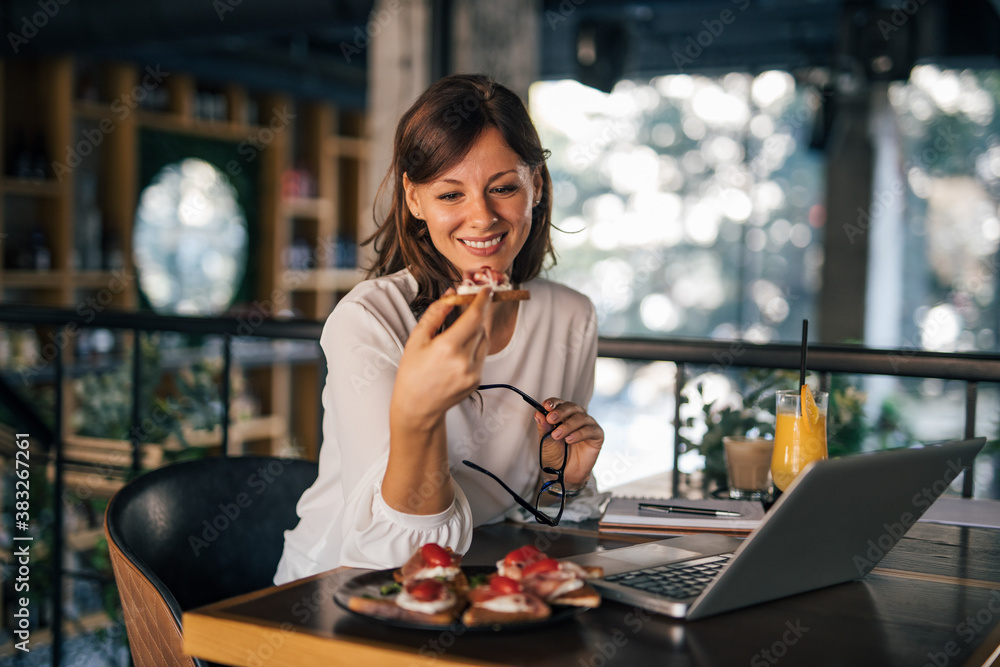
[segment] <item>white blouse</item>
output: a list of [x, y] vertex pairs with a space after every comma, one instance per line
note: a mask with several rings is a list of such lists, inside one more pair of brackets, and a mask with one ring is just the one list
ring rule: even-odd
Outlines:
[[[284, 551], [273, 581], [280, 584], [340, 566], [383, 569], [401, 566], [421, 544], [433, 541], [463, 554], [469, 548], [473, 526], [498, 521], [516, 503], [494, 480], [460, 463], [465, 458], [493, 472], [530, 502], [539, 481], [538, 442], [533, 409], [516, 394], [503, 388], [480, 391], [481, 401], [470, 398], [450, 409], [446, 416], [450, 470], [455, 483], [455, 501], [446, 511], [435, 515], [411, 515], [389, 508], [379, 492], [389, 453], [388, 408], [399, 360], [416, 320], [409, 307], [416, 294], [416, 281], [407, 270], [361, 283], [339, 302], [324, 327], [321, 342], [329, 366], [323, 397], [323, 445], [319, 455], [319, 478], [302, 496], [296, 508], [301, 521], [285, 534]], [[587, 407], [592, 394], [597, 345], [596, 314], [588, 298], [563, 285], [538, 278], [525, 285], [532, 297], [520, 303], [515, 329], [508, 346], [485, 360], [480, 382], [512, 384], [540, 402], [554, 396]]]

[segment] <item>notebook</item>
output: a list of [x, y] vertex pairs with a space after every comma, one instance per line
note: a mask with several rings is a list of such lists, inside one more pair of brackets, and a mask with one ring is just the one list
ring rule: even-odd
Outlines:
[[581, 565], [604, 567], [604, 577], [590, 582], [608, 598], [672, 616], [692, 620], [865, 577], [966, 467], [986, 443], [984, 438], [908, 448], [814, 462], [801, 473], [772, 507], [758, 527], [745, 540], [711, 533], [671, 538], [623, 548], [598, 551], [565, 559]]
[[[608, 505], [599, 523], [599, 531], [609, 533], [638, 534], [675, 534], [709, 532], [740, 536], [745, 536], [758, 526], [764, 517], [763, 505], [758, 501], [715, 499], [691, 500], [685, 499], [613, 498]], [[685, 509], [701, 512], [717, 511], [720, 515], [685, 513]], [[678, 508], [683, 511], [675, 511], [666, 508]]]

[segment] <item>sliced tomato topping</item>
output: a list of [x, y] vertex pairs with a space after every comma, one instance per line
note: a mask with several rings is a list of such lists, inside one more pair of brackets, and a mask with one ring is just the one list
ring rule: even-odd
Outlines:
[[443, 592], [444, 586], [441, 582], [431, 579], [420, 580], [411, 584], [406, 587], [406, 591], [415, 599], [422, 602], [427, 602], [436, 600], [440, 598]]
[[453, 561], [452, 554], [444, 548], [435, 543], [429, 543], [422, 546], [420, 550], [424, 560], [428, 565], [445, 567], [451, 565]]
[[494, 592], [501, 594], [510, 594], [519, 592], [521, 589], [520, 583], [513, 579], [503, 576], [494, 576], [490, 582], [490, 589]]
[[531, 545], [526, 545], [508, 553], [504, 560], [505, 565], [514, 565], [526, 563], [531, 563], [545, 558], [545, 555], [538, 549]]
[[522, 574], [525, 577], [544, 572], [555, 571], [559, 569], [559, 563], [554, 559], [550, 558], [546, 558], [529, 564], [523, 569]]

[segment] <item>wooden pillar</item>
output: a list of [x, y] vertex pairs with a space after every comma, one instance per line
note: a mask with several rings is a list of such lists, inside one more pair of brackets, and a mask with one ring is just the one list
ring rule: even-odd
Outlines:
[[[57, 161], [72, 144], [74, 135], [72, 85], [74, 71], [72, 59], [65, 57], [43, 60], [39, 69], [40, 107], [38, 111], [42, 119], [42, 133], [47, 143], [46, 152], [50, 160]], [[42, 206], [42, 225], [45, 231], [51, 254], [51, 268], [61, 276], [58, 285], [57, 303], [50, 305], [69, 305], [73, 303], [74, 286], [70, 278], [71, 262], [70, 258], [73, 245], [71, 194], [74, 181], [71, 174], [60, 181], [61, 192], [59, 196], [47, 199]]]
[[[261, 255], [258, 259], [259, 274], [256, 292], [262, 300], [275, 305], [280, 309], [290, 306], [290, 295], [282, 280], [283, 263], [282, 252], [291, 242], [289, 222], [283, 211], [281, 191], [281, 179], [290, 164], [291, 143], [288, 131], [275, 131], [272, 140], [261, 152], [261, 165], [258, 180], [260, 190], [260, 218], [262, 222], [260, 243]], [[274, 94], [262, 96], [259, 100], [259, 126], [268, 127], [271, 122], [284, 117], [293, 108], [290, 98], [284, 95]]]
[[825, 343], [861, 342], [865, 335], [865, 312], [870, 236], [868, 226], [871, 204], [874, 155], [870, 136], [871, 98], [875, 87], [869, 67], [869, 45], [859, 38], [859, 26], [868, 19], [862, 2], [850, 0], [843, 9], [840, 20], [834, 77], [836, 87], [834, 97], [827, 101], [826, 113], [833, 112], [833, 122], [826, 141], [827, 162], [826, 167], [826, 216], [822, 286], [818, 300], [818, 335], [814, 340]]
[[[119, 235], [125, 267], [133, 267], [127, 272], [129, 287], [115, 296], [114, 307], [131, 308], [136, 307], [138, 286], [134, 282], [135, 269], [132, 265], [132, 246], [134, 221], [138, 198], [139, 156], [139, 127], [135, 110], [123, 115], [111, 115], [116, 129], [106, 136], [100, 159], [99, 174], [99, 197], [101, 209], [104, 213], [105, 231]], [[107, 66], [106, 75], [110, 99], [131, 99], [140, 78], [135, 66], [125, 63], [115, 63]]]
[[863, 100], [855, 99], [840, 102], [828, 152], [826, 184], [827, 218], [824, 243], [825, 257], [822, 274], [822, 287], [819, 297], [819, 341], [829, 344], [863, 340], [869, 241], [866, 218], [869, 213], [872, 183], [872, 150], [869, 134], [869, 107], [866, 95]]
[[[387, 12], [393, 18], [372, 38], [368, 55], [369, 108], [371, 148], [367, 177], [368, 200], [361, 208], [370, 212], [380, 185], [391, 162], [392, 144], [395, 128], [401, 115], [429, 85], [431, 49], [430, 36], [430, 0], [376, 0], [374, 12]], [[371, 215], [362, 213], [359, 225], [359, 239], [364, 239], [376, 229]], [[371, 245], [359, 249], [359, 266], [368, 266], [372, 263]], [[381, 219], [386, 209], [384, 198], [375, 207], [377, 219]]]

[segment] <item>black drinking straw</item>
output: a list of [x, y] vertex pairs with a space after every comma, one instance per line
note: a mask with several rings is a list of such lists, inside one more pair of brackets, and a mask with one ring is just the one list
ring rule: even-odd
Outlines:
[[802, 334], [800, 356], [800, 388], [806, 384], [806, 371], [807, 349], [808, 327], [808, 320], [803, 318], [802, 327]]

